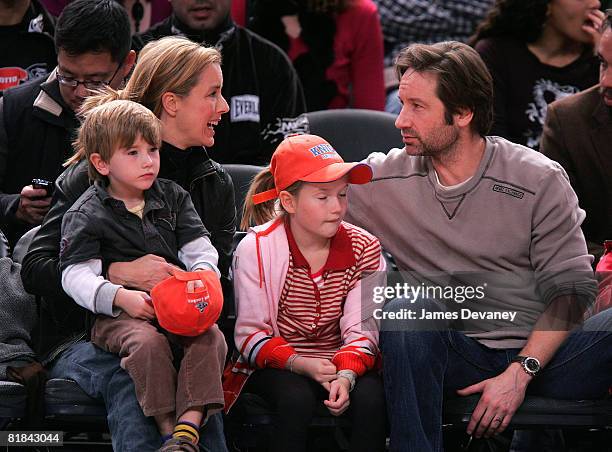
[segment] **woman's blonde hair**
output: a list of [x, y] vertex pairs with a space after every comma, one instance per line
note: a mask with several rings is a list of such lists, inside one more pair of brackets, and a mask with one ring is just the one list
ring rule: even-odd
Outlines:
[[87, 159], [88, 163], [88, 173], [91, 180], [102, 180], [106, 179], [95, 168], [89, 159], [93, 153], [98, 153], [103, 161], [108, 162], [117, 149], [131, 147], [140, 135], [151, 146], [159, 147], [161, 143], [161, 122], [150, 110], [138, 103], [126, 100], [111, 100], [91, 108], [85, 113], [84, 120], [79, 130], [78, 136], [73, 145], [79, 155]]
[[171, 36], [149, 43], [140, 52], [136, 66], [125, 88], [121, 97], [140, 103], [150, 109], [158, 118], [162, 114], [162, 95], [166, 92], [171, 92], [181, 96], [187, 96], [197, 83], [202, 72], [211, 64], [221, 64], [221, 54], [215, 48], [203, 46], [186, 38]]
[[[85, 100], [78, 112], [80, 116], [86, 116], [89, 110], [109, 101], [117, 99], [133, 101], [143, 105], [154, 113], [160, 119], [163, 108], [162, 101], [162, 95], [167, 92], [171, 92], [179, 96], [187, 96], [198, 82], [201, 74], [211, 64], [221, 64], [221, 54], [214, 48], [204, 46], [183, 37], [170, 36], [149, 43], [140, 51], [137, 63], [129, 80], [123, 90], [116, 91], [108, 87], [89, 97]], [[65, 166], [79, 162], [85, 155], [76, 150], [75, 154], [66, 162]]]
[[[262, 224], [280, 215], [286, 214], [281, 203], [276, 199], [271, 200], [258, 204], [254, 204], [253, 199], [253, 195], [275, 188], [274, 179], [269, 167], [267, 167], [255, 176], [246, 195], [244, 205], [242, 209], [243, 213], [240, 225], [241, 230], [246, 231], [250, 226]], [[298, 181], [293, 184], [284, 190], [295, 197], [304, 183], [302, 181]]]

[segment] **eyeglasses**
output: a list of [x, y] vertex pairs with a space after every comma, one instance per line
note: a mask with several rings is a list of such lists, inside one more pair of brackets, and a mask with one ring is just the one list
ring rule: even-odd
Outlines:
[[119, 64], [119, 65], [111, 77], [108, 81], [92, 81], [88, 80], [82, 81], [71, 77], [67, 77], [61, 74], [56, 69], [56, 75], [58, 80], [62, 85], [67, 86], [73, 88], [77, 88], [79, 84], [82, 84], [86, 89], [91, 90], [97, 90], [109, 85], [113, 79], [114, 79], [122, 65], [123, 64]]

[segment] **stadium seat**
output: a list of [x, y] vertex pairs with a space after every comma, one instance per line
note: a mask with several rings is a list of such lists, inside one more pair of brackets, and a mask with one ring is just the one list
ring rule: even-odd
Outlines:
[[0, 430], [4, 430], [15, 422], [24, 418], [26, 413], [27, 395], [25, 386], [18, 383], [7, 381], [0, 381]]
[[[271, 429], [277, 415], [267, 402], [259, 396], [251, 393], [242, 393], [226, 418], [225, 427], [228, 446], [246, 452], [251, 448], [256, 449], [266, 442], [271, 433]], [[315, 441], [322, 438], [316, 438], [316, 434], [327, 433], [324, 438], [330, 439], [344, 450], [348, 449], [348, 441], [342, 429], [350, 427], [350, 421], [345, 417], [332, 416], [322, 402], [317, 408], [315, 415], [309, 427], [314, 434], [314, 438], [308, 438]], [[311, 445], [311, 450], [320, 450], [315, 446]]]
[[[563, 400], [532, 396], [528, 396], [514, 416], [509, 428], [561, 427], [584, 428], [594, 428], [612, 426], [612, 400]], [[478, 403], [479, 395], [454, 398], [445, 401], [444, 408], [444, 425], [464, 427], [468, 424], [473, 411]]]
[[40, 226], [36, 226], [28, 231], [18, 240], [12, 253], [12, 259], [16, 262], [21, 263], [26, 254], [30, 244], [32, 240], [40, 228]]
[[107, 428], [106, 421], [106, 410], [102, 401], [92, 398], [85, 393], [75, 381], [67, 379], [55, 378], [48, 381], [45, 388], [45, 419], [49, 424], [62, 425], [64, 430], [70, 430], [70, 426], [76, 427], [77, 430], [81, 430], [85, 427], [89, 427], [92, 430], [104, 430]]
[[222, 167], [227, 170], [234, 184], [235, 198], [235, 202], [237, 213], [237, 222], [236, 226], [238, 230], [242, 217], [242, 211], [247, 192], [253, 179], [258, 173], [264, 169], [263, 167], [251, 165], [233, 164], [227, 164]]
[[387, 153], [391, 148], [403, 147], [400, 132], [395, 126], [395, 116], [389, 113], [371, 110], [355, 109], [334, 109], [306, 113], [308, 125], [311, 134], [319, 135], [331, 143], [339, 154], [347, 161], [359, 161], [365, 159], [371, 152], [382, 152]]

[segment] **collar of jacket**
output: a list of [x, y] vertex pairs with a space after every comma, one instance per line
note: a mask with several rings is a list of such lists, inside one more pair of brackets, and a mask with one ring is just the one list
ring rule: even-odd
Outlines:
[[293, 261], [296, 266], [308, 268], [311, 274], [320, 271], [324, 272], [332, 270], [344, 270], [355, 265], [356, 261], [353, 251], [351, 239], [342, 223], [340, 224], [336, 233], [330, 240], [329, 249], [329, 254], [323, 267], [319, 269], [312, 269], [300, 250], [294, 238], [287, 216], [285, 216], [284, 225], [287, 237], [290, 252], [293, 257]]
[[236, 27], [230, 15], [215, 29], [203, 31], [191, 29], [173, 14], [170, 18], [171, 32], [174, 35], [184, 36], [195, 42], [205, 43], [209, 45], [213, 45], [220, 51], [224, 44], [233, 36]]
[[[165, 204], [162, 198], [161, 189], [157, 180], [155, 180], [151, 187], [147, 190], [144, 191], [145, 205], [145, 209], [143, 215], [150, 211], [163, 208]], [[107, 204], [114, 208], [118, 209], [127, 214], [127, 209], [124, 202], [112, 197], [108, 192], [108, 183], [96, 179], [94, 183], [97, 195], [103, 204]]]
[[603, 101], [598, 86], [597, 91], [598, 101], [593, 111], [592, 115], [599, 127], [608, 127], [612, 122], [612, 108], [607, 106]]
[[[338, 231], [330, 244], [330, 253], [324, 268], [325, 270], [336, 269], [344, 269], [356, 264], [356, 260], [353, 252], [351, 240], [342, 223]], [[286, 222], [283, 215], [262, 225], [251, 227], [249, 231], [254, 232], [255, 236], [259, 278], [259, 287], [263, 287], [265, 280], [265, 275], [263, 269], [263, 262], [261, 252], [261, 239], [272, 234], [275, 230], [280, 229], [287, 239], [291, 251], [291, 246], [290, 229], [284, 226]], [[304, 264], [308, 266], [307, 262], [300, 253]]]
[[268, 223], [250, 228], [251, 231], [255, 232], [256, 248], [257, 259], [258, 263], [259, 283], [259, 288], [263, 287], [265, 276], [263, 270], [263, 265], [261, 253], [260, 240], [262, 237], [266, 237], [279, 227], [283, 225], [283, 217], [279, 217], [274, 220], [269, 221]]
[[171, 144], [166, 142], [162, 142], [162, 152], [171, 153], [171, 154], [186, 153], [198, 152], [202, 154], [202, 158], [190, 172], [198, 177], [207, 176], [216, 173], [218, 169], [215, 165], [204, 147], [192, 147], [182, 150]]
[[58, 126], [69, 128], [78, 126], [78, 121], [74, 113], [65, 103], [60, 95], [59, 83], [56, 76], [57, 67], [49, 75], [45, 82], [40, 85], [40, 91], [33, 103], [33, 114], [43, 120]]

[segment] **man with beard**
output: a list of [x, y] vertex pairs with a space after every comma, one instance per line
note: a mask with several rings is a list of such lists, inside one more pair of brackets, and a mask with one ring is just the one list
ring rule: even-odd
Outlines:
[[600, 61], [600, 84], [583, 92], [553, 103], [549, 105], [541, 146], [541, 152], [562, 165], [568, 174], [571, 183], [577, 194], [581, 207], [587, 212], [583, 230], [591, 253], [598, 257], [603, 253], [603, 242], [612, 238], [612, 155], [610, 151], [612, 144], [612, 66], [612, 10], [608, 10], [602, 26], [602, 35], [597, 49]]
[[506, 428], [528, 392], [547, 397], [589, 399], [605, 396], [612, 379], [612, 309], [593, 316], [572, 333], [597, 290], [581, 226], [584, 214], [561, 166], [539, 153], [499, 137], [486, 136], [492, 121], [492, 79], [481, 58], [472, 48], [457, 42], [445, 42], [432, 45], [414, 44], [400, 52], [396, 66], [400, 80], [399, 95], [403, 107], [396, 121], [406, 148], [371, 154], [366, 160], [375, 173], [370, 185], [351, 188], [348, 220], [374, 233], [406, 273], [412, 296], [400, 292], [375, 315], [382, 320], [380, 337], [391, 432], [390, 451], [442, 451], [442, 410], [443, 398], [481, 394], [466, 431], [477, 437], [499, 434]]
[[143, 33], [134, 37], [134, 48], [138, 50], [150, 41], [173, 35], [185, 36], [193, 41], [216, 47], [221, 52], [223, 59], [222, 67], [224, 82], [222, 94], [229, 104], [231, 113], [224, 115], [215, 129], [215, 145], [209, 149], [211, 155], [218, 163], [234, 163], [260, 165], [268, 164], [276, 145], [297, 126], [296, 117], [305, 111], [305, 104], [301, 85], [296, 72], [286, 55], [275, 45], [252, 32], [235, 24], [230, 17], [231, 0], [171, 0], [173, 11], [171, 16]]

